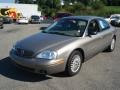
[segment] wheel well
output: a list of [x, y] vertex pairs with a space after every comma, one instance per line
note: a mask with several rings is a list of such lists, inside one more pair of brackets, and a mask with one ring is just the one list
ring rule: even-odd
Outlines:
[[83, 62], [82, 60], [83, 63], [85, 58], [85, 57], [83, 49], [79, 48], [78, 48], [73, 51], [79, 51], [82, 55]]

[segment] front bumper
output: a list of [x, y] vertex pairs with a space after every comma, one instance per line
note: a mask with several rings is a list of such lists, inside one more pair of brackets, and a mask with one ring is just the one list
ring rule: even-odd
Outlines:
[[40, 21], [32, 21], [30, 22], [34, 24], [35, 22], [35, 24], [40, 23], [42, 22]]
[[12, 60], [16, 65], [17, 66], [28, 71], [36, 73], [45, 74], [51, 74], [61, 72], [65, 70], [65, 63], [63, 59], [51, 60], [46, 60], [33, 58], [29, 59], [31, 58], [26, 58], [20, 57], [14, 54], [15, 53], [11, 51], [10, 54], [10, 56]]
[[30, 22], [26, 21], [21, 21], [23, 20], [19, 21], [16, 23], [23, 24], [28, 24]]

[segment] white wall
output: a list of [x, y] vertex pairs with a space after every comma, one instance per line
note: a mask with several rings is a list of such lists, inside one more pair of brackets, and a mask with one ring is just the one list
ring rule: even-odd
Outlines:
[[15, 8], [19, 11], [22, 12], [23, 16], [28, 17], [28, 18], [32, 15], [37, 15], [41, 16], [41, 12], [38, 12], [38, 5], [32, 4], [21, 4], [7, 3], [0, 3], [0, 8]]

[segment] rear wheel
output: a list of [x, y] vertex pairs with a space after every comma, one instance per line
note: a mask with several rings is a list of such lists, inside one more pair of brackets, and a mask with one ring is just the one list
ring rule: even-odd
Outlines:
[[80, 70], [82, 63], [82, 54], [78, 51], [74, 51], [70, 56], [68, 60], [68, 62], [66, 66], [66, 71], [67, 75], [72, 76], [77, 74]]
[[1, 26], [0, 29], [3, 29], [4, 27], [5, 26]]
[[114, 51], [116, 42], [115, 36], [112, 40], [110, 45], [107, 50], [110, 52]]

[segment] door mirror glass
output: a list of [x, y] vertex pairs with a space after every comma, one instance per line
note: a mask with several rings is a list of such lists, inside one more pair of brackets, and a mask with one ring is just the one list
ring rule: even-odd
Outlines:
[[120, 21], [118, 20], [113, 20], [109, 23], [113, 26], [116, 27], [120, 27]]
[[48, 27], [40, 27], [40, 30], [44, 30]]
[[89, 29], [88, 31], [88, 35], [96, 35], [97, 34], [97, 30]]

